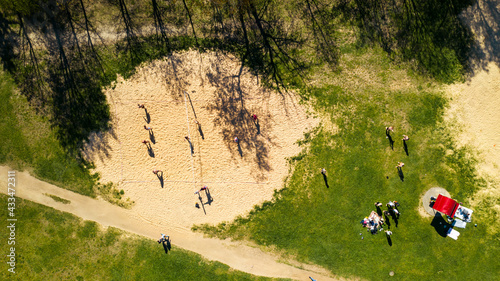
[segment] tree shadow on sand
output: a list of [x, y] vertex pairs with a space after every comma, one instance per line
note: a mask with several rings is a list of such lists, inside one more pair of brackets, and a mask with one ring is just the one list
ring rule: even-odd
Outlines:
[[[269, 151], [271, 146], [280, 146], [267, 135], [260, 130], [270, 131], [272, 121], [271, 116], [266, 115], [267, 118], [265, 123], [260, 122], [256, 123], [252, 117], [253, 113], [247, 106], [245, 102], [246, 98], [254, 98], [254, 95], [250, 96], [250, 89], [246, 86], [241, 84], [241, 76], [249, 73], [243, 73], [244, 68], [240, 67], [238, 75], [228, 75], [217, 66], [222, 64], [223, 57], [216, 57], [211, 63], [210, 70], [206, 75], [209, 84], [216, 88], [216, 97], [212, 103], [206, 107], [211, 112], [215, 113], [216, 117], [214, 121], [215, 125], [221, 128], [223, 138], [228, 148], [234, 156], [238, 155], [244, 159], [255, 163], [258, 170], [256, 174], [258, 178], [262, 178], [265, 172], [271, 171], [271, 167], [269, 161]], [[262, 89], [262, 93], [263, 99], [275, 93]], [[288, 93], [281, 93], [283, 98], [283, 105], [288, 97]], [[239, 141], [237, 147], [233, 144], [234, 137], [238, 137]], [[294, 109], [289, 109], [289, 105], [285, 105], [285, 114]]]
[[461, 14], [461, 21], [471, 28], [476, 37], [472, 50], [470, 59], [472, 75], [481, 70], [487, 70], [487, 66], [491, 61], [500, 68], [500, 6], [497, 0], [478, 0], [470, 7]]

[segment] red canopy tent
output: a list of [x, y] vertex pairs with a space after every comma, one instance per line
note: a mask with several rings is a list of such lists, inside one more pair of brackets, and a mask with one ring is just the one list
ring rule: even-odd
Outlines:
[[452, 199], [447, 197], [440, 194], [439, 194], [435, 202], [432, 207], [434, 209], [447, 215], [452, 218], [455, 216], [456, 211], [460, 205], [458, 202]]

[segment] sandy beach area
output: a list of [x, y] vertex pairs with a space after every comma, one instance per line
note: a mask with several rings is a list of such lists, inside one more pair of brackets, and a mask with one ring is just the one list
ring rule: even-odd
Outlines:
[[[271, 199], [274, 191], [281, 189], [290, 169], [287, 158], [298, 154], [301, 150], [296, 143], [306, 132], [319, 124], [319, 120], [310, 116], [293, 93], [282, 94], [266, 90], [259, 85], [259, 77], [252, 74], [233, 57], [209, 52], [203, 53], [188, 51], [140, 66], [134, 75], [128, 79], [121, 78], [105, 92], [111, 109], [113, 127], [109, 132], [93, 136], [84, 151], [86, 158], [96, 164], [95, 171], [101, 174], [101, 183], [113, 182], [118, 190], [124, 189], [125, 196], [136, 202], [131, 209], [148, 221], [161, 222], [172, 227], [190, 228], [194, 224], [232, 221], [236, 216], [246, 214], [255, 205]], [[163, 177], [157, 177], [152, 171], [157, 169], [163, 171]], [[209, 189], [194, 194], [206, 185]], [[145, 109], [138, 108], [138, 104], [145, 104]], [[140, 143], [144, 140], [150, 141], [148, 145]], [[152, 131], [145, 130], [144, 126], [151, 127]], [[194, 207], [198, 201], [200, 208]], [[257, 114], [257, 121], [252, 117]], [[234, 142], [236, 136], [240, 141]]]

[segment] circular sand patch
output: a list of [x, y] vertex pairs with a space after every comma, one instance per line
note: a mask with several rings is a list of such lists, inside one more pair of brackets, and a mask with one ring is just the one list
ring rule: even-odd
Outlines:
[[[106, 93], [112, 115], [113, 128], [105, 134], [97, 135], [87, 146], [84, 153], [88, 159], [94, 162], [103, 182], [114, 182], [135, 204], [132, 209], [141, 219], [170, 227], [190, 228], [194, 224], [230, 221], [239, 215], [244, 215], [255, 205], [271, 199], [275, 190], [282, 189], [285, 177], [290, 173], [287, 158], [298, 154], [302, 149], [295, 143], [309, 130], [318, 125], [319, 119], [309, 117], [306, 108], [293, 93], [278, 93], [261, 88], [259, 78], [245, 69], [235, 57], [212, 52], [202, 53], [187, 51], [139, 67], [134, 75], [127, 80], [119, 79]], [[151, 172], [156, 169], [164, 171], [161, 179]], [[194, 194], [207, 184], [208, 189]], [[152, 127], [152, 131], [145, 130], [144, 125]], [[138, 108], [138, 104], [145, 104], [145, 109]], [[140, 143], [144, 140], [150, 141], [148, 145]], [[257, 120], [252, 119], [253, 114], [257, 115]], [[233, 140], [238, 136], [239, 142]]]
[[421, 216], [426, 217], [430, 217], [434, 216], [437, 212], [436, 210], [432, 209], [429, 204], [431, 196], [436, 197], [440, 194], [444, 196], [450, 197], [450, 195], [448, 191], [443, 188], [439, 187], [432, 187], [434, 188], [430, 188], [421, 198], [421, 201], [419, 207], [419, 212]]

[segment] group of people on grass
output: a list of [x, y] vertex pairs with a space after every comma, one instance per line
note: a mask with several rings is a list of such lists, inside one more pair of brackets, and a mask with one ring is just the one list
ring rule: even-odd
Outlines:
[[[369, 217], [365, 217], [361, 222], [362, 226], [366, 228], [368, 232], [372, 234], [376, 234], [380, 231], [383, 231], [384, 224], [389, 228], [385, 232], [388, 236], [392, 235], [392, 231], [389, 230], [390, 226], [389, 218], [391, 217], [395, 220], [399, 219], [400, 213], [398, 208], [400, 204], [396, 201], [390, 201], [386, 204], [387, 210], [382, 212], [380, 207], [384, 205], [380, 202], [375, 202], [375, 207], [377, 208], [377, 212], [373, 211], [372, 212]], [[381, 217], [383, 213], [385, 219]]]

